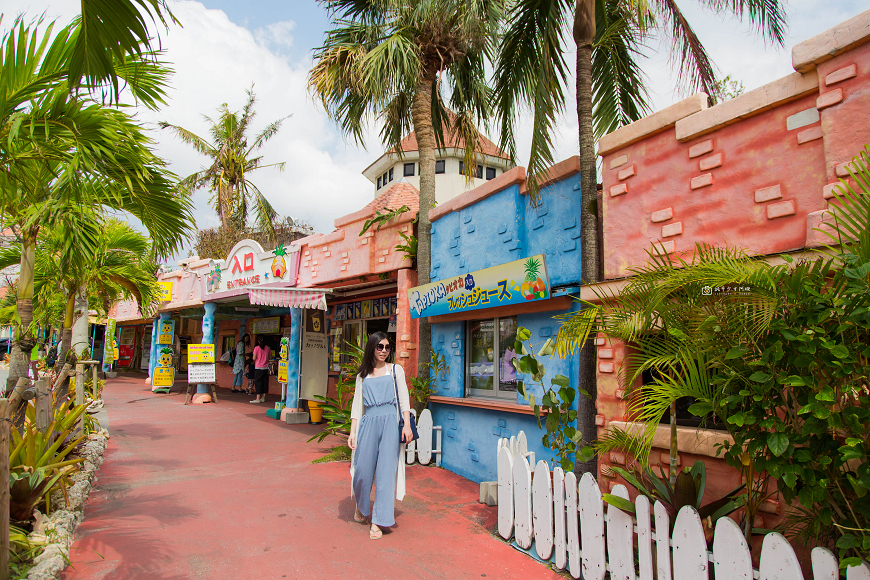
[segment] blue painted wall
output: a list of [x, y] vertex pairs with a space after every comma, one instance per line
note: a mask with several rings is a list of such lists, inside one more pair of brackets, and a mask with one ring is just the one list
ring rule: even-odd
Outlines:
[[[579, 285], [581, 280], [579, 174], [543, 188], [540, 204], [535, 208], [515, 184], [475, 204], [444, 216], [432, 225], [432, 280], [438, 280], [544, 253], [551, 287]], [[431, 402], [434, 423], [443, 427], [443, 467], [476, 482], [497, 480], [496, 447], [499, 438], [515, 436], [521, 429], [526, 434], [529, 450], [536, 452], [536, 459], [552, 460], [554, 453], [542, 445], [542, 434], [533, 415]], [[434, 394], [447, 397], [464, 398], [465, 377], [466, 322], [432, 324], [432, 348], [443, 355], [450, 371], [436, 378]], [[551, 317], [564, 312], [518, 314], [518, 324], [532, 331], [531, 341], [536, 351], [545, 340], [556, 333], [559, 322]], [[577, 355], [570, 359], [544, 358], [540, 360], [546, 371], [542, 384], [548, 386], [556, 374], [566, 375], [576, 391], [578, 379]], [[545, 387], [529, 383], [530, 377], [519, 376], [528, 391], [540, 401]], [[487, 310], [473, 312], [475, 318], [487, 318]], [[514, 402], [526, 406], [526, 401], [518, 394]]]

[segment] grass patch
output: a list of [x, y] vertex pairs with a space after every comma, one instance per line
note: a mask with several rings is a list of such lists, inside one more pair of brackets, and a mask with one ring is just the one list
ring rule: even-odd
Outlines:
[[349, 461], [351, 457], [351, 450], [349, 446], [345, 445], [340, 445], [333, 448], [323, 457], [314, 460], [310, 463], [316, 464], [340, 461]]

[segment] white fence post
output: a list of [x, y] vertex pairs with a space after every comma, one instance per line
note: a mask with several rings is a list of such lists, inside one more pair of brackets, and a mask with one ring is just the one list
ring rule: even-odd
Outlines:
[[801, 578], [802, 572], [796, 556], [788, 542], [781, 534], [774, 532], [766, 535], [762, 543], [759, 570], [759, 580], [783, 580]]
[[657, 580], [671, 580], [672, 576], [670, 539], [670, 517], [667, 511], [661, 503], [656, 501], [654, 505], [654, 511], [656, 535], [657, 573]]
[[673, 545], [673, 580], [708, 580], [708, 569], [709, 563], [704, 530], [698, 513], [692, 506], [686, 506], [679, 511], [676, 518], [672, 537]]
[[[607, 553], [611, 580], [635, 580], [633, 529], [632, 517], [624, 511], [612, 505], [608, 505], [606, 517], [607, 529]], [[629, 501], [629, 495], [626, 487], [621, 484], [614, 486], [611, 494]]]
[[524, 549], [531, 548], [533, 529], [531, 491], [531, 470], [526, 460], [521, 456], [514, 457], [513, 472], [514, 500], [515, 515], [514, 524], [514, 534], [517, 544]]
[[635, 502], [638, 538], [639, 580], [654, 580], [651, 542], [652, 538], [651, 527], [651, 506], [649, 500], [646, 496], [638, 494]]
[[734, 521], [727, 517], [722, 517], [716, 523], [713, 547], [715, 576], [717, 580], [753, 580], [753, 572], [751, 555], [742, 531]]
[[[497, 461], [498, 471], [498, 525], [499, 533], [506, 541], [513, 535], [514, 521], [513, 471], [513, 456], [508, 445], [501, 444], [498, 451]], [[506, 439], [501, 441], [506, 443]]]
[[569, 572], [575, 578], [580, 578], [581, 574], [579, 521], [578, 486], [576, 476], [572, 471], [565, 475], [566, 501], [566, 528]]
[[[566, 521], [565, 498], [565, 477], [564, 472], [561, 467], [557, 466], [553, 472], [553, 498], [555, 563], [557, 568], [561, 570], [565, 569], [567, 564], [566, 555]], [[576, 507], [575, 509], [575, 521], [576, 519]]]
[[582, 553], [582, 575], [585, 580], [604, 580], [606, 568], [603, 501], [600, 489], [593, 476], [589, 473], [584, 473], [579, 484], [578, 495], [580, 515], [580, 525]]

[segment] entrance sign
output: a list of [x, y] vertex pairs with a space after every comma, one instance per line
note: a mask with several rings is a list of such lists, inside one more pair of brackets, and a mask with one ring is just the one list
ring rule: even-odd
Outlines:
[[169, 345], [174, 344], [174, 340], [175, 320], [160, 320], [158, 328], [158, 336], [157, 345]]
[[324, 311], [307, 309], [304, 312], [304, 320], [300, 361], [300, 386], [299, 399], [314, 400], [315, 395], [325, 396], [328, 379], [328, 338], [326, 331]]
[[275, 334], [280, 332], [280, 317], [271, 317], [267, 318], [261, 318], [253, 320], [251, 330], [252, 334]]
[[188, 344], [187, 348], [188, 364], [205, 363], [215, 363], [215, 348], [213, 344]]
[[171, 301], [172, 297], [173, 286], [173, 282], [169, 281], [158, 281], [159, 291], [159, 297], [160, 301], [165, 302]]
[[117, 324], [115, 319], [108, 319], [105, 328], [104, 341], [103, 364], [106, 365], [110, 365], [115, 361], [113, 343], [116, 331], [116, 326]]
[[261, 286], [277, 282], [295, 284], [299, 261], [298, 249], [286, 248], [282, 245], [271, 251], [265, 251], [260, 244], [253, 240], [247, 239], [237, 242], [225, 260], [211, 261], [210, 270], [205, 277], [205, 291], [207, 295]]
[[408, 296], [412, 319], [502, 306], [523, 304], [530, 301], [550, 298], [550, 288], [544, 254], [534, 256], [409, 289]]
[[197, 363], [188, 365], [188, 375], [187, 382], [191, 384], [207, 384], [216, 382], [216, 372], [214, 363]]

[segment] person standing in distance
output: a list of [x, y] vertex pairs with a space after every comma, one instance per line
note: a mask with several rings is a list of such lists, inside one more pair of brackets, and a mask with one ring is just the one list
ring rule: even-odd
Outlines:
[[265, 344], [265, 339], [261, 336], [257, 336], [257, 345], [253, 350], [253, 354], [255, 366], [255, 374], [254, 381], [256, 396], [255, 400], [249, 402], [251, 403], [264, 403], [267, 391], [268, 393], [269, 371], [270, 347]]
[[235, 357], [232, 371], [234, 375], [234, 378], [231, 392], [243, 392], [243, 383], [245, 371], [245, 361], [246, 347], [250, 347], [250, 335], [246, 333], [235, 347]]
[[[370, 523], [369, 538], [375, 540], [383, 536], [381, 528], [395, 525], [394, 499], [402, 500], [405, 494], [404, 452], [405, 442], [411, 442], [409, 395], [403, 368], [395, 364], [388, 364], [392, 349], [386, 333], [374, 332], [368, 340], [356, 378], [356, 385], [351, 411], [351, 425], [348, 445], [353, 451], [351, 461], [352, 494], [356, 500], [355, 521], [359, 523]], [[404, 417], [404, 430], [399, 434], [399, 416]], [[376, 489], [376, 497], [372, 508], [371, 495], [373, 483]]]

